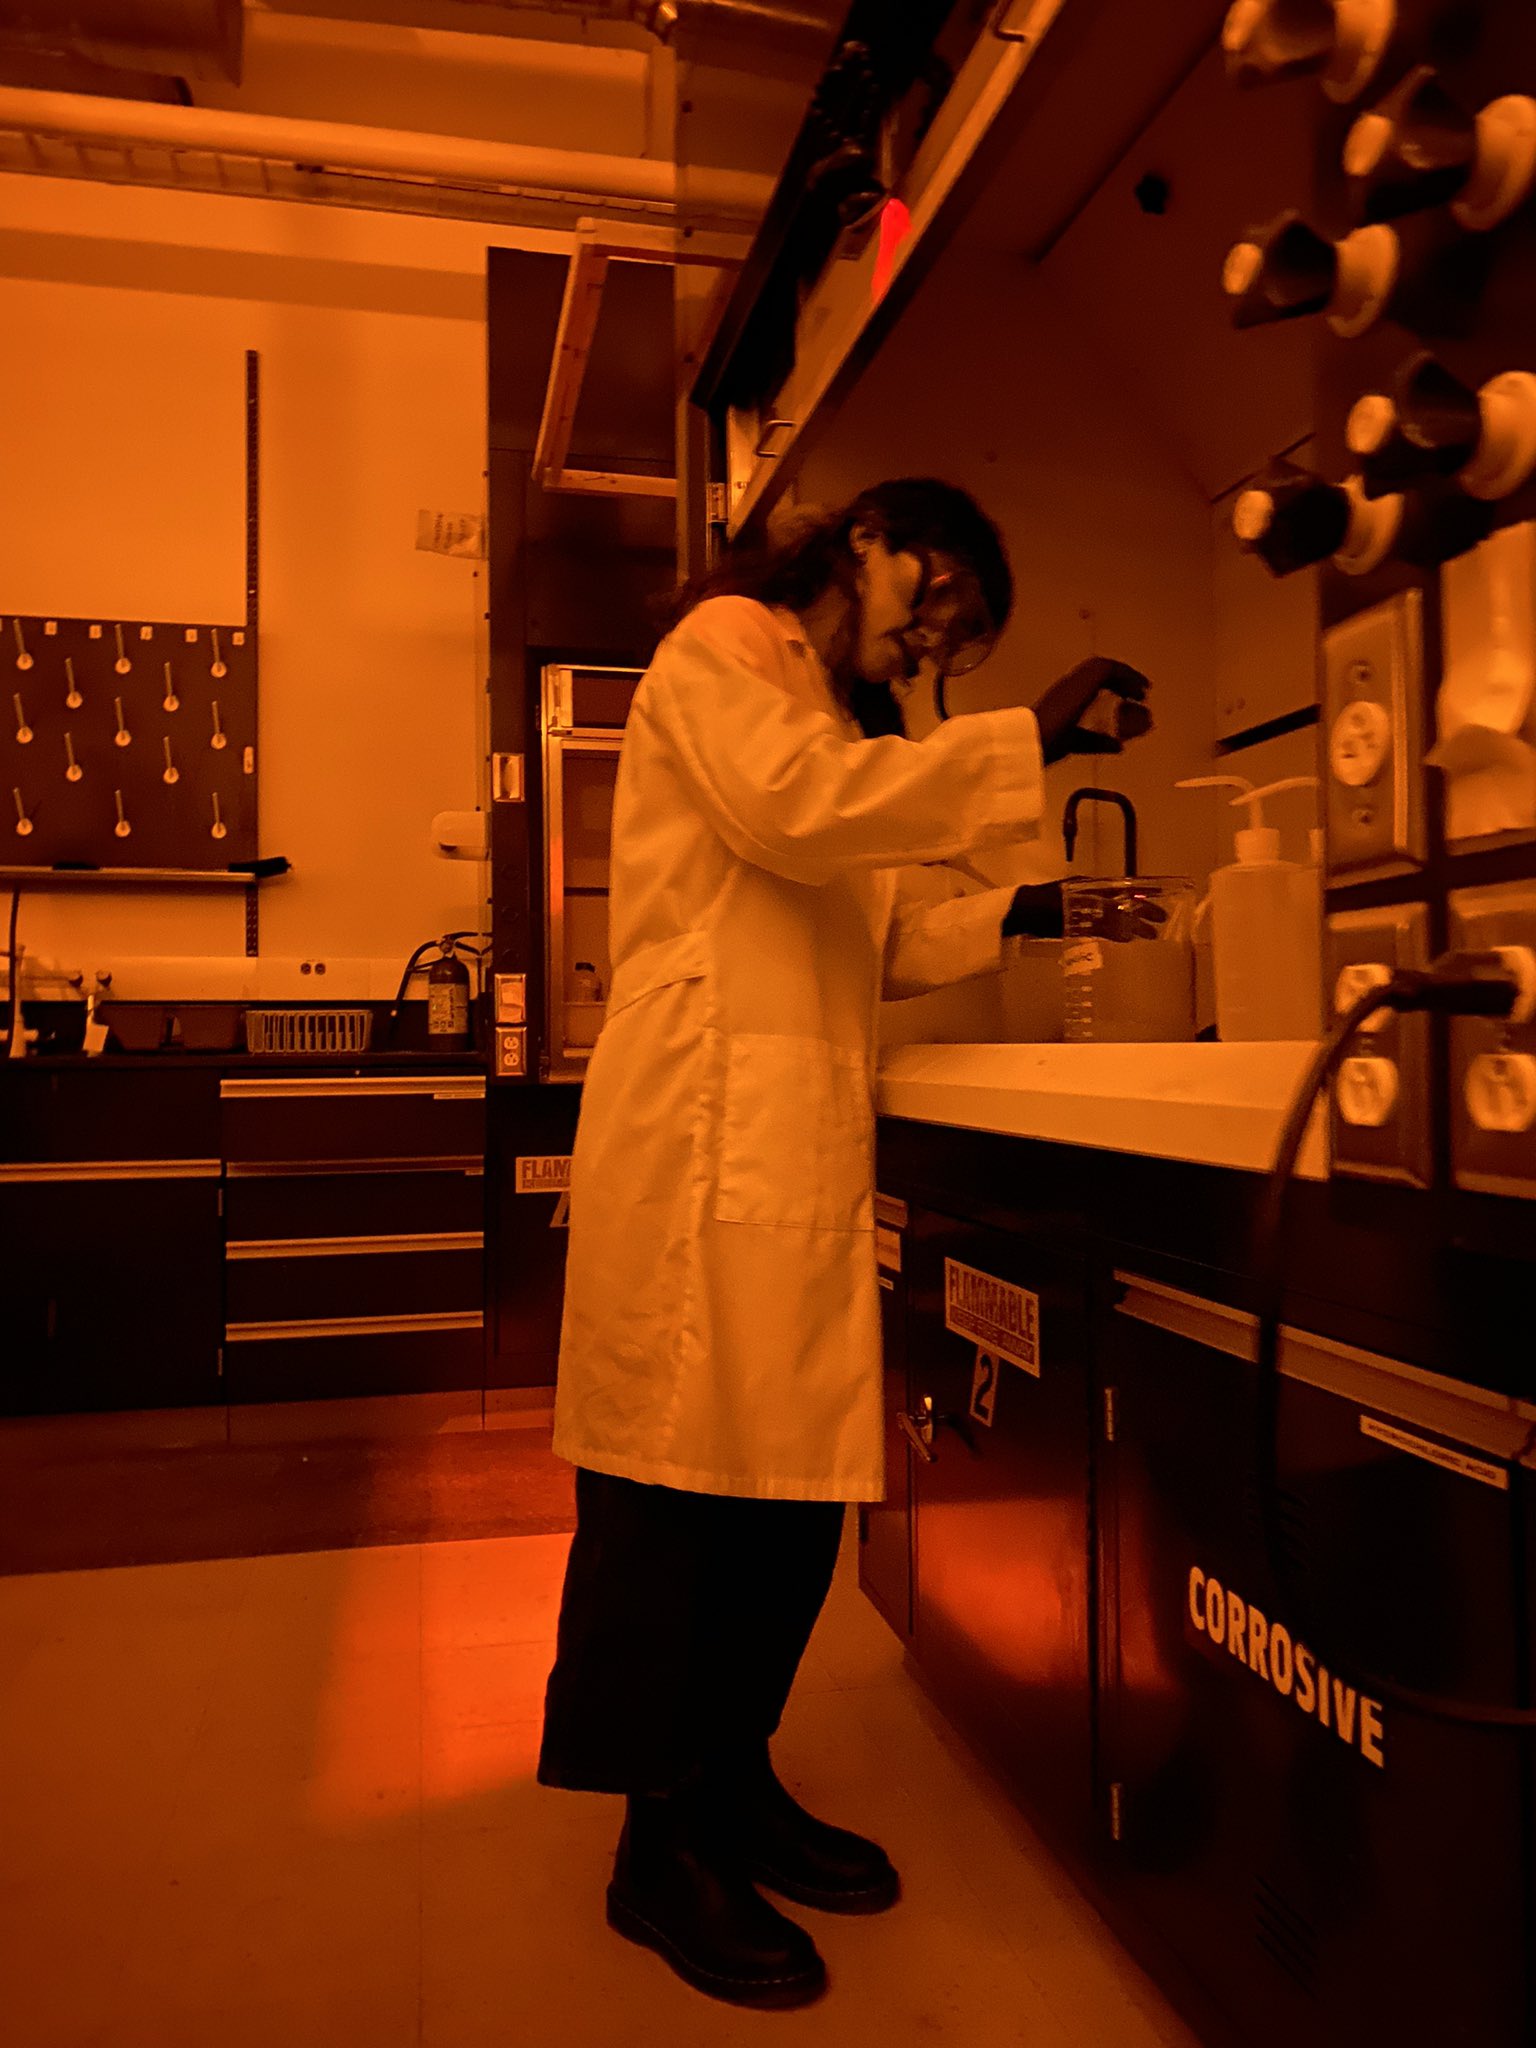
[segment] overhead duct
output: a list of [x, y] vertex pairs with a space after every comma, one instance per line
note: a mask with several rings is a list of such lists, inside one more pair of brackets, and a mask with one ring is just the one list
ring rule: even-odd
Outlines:
[[[358, 191], [350, 203], [402, 206], [381, 194], [414, 188], [422, 198], [410, 211], [467, 213], [466, 201], [527, 196], [593, 216], [616, 211], [668, 225], [676, 215], [677, 171], [669, 162], [245, 113], [0, 87], [0, 138], [15, 136], [29, 153], [19, 168], [112, 180], [239, 191], [264, 190], [272, 196], [337, 198], [336, 180], [378, 183], [379, 199]], [[772, 180], [754, 173], [709, 169], [690, 174], [690, 223], [705, 218], [741, 228], [756, 223], [772, 188]], [[273, 179], [253, 186], [250, 178], [223, 175], [229, 165], [272, 169]], [[51, 162], [48, 145], [73, 146], [70, 161]], [[121, 153], [122, 169], [104, 162], [104, 152]]]
[[810, 37], [819, 46], [825, 41], [827, 26], [824, 9], [819, 13], [814, 7], [774, 4], [774, 0], [453, 0], [478, 13], [537, 13], [640, 28], [669, 44], [681, 34], [728, 35], [743, 45], [790, 47]]
[[244, 16], [242, 0], [23, 0], [0, 10], [0, 62], [8, 55], [36, 58], [76, 57], [101, 66], [133, 72], [167, 74], [191, 80], [221, 78], [237, 85], [241, 80]]

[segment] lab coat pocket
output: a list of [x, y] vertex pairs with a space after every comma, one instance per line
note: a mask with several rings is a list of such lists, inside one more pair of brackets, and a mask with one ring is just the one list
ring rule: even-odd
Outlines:
[[703, 978], [708, 972], [708, 936], [702, 931], [690, 931], [646, 947], [614, 970], [605, 1014], [610, 1019], [657, 989], [679, 982]]
[[736, 1033], [727, 1041], [715, 1215], [721, 1221], [845, 1230], [872, 1229], [873, 1102], [864, 1056], [810, 1037]]

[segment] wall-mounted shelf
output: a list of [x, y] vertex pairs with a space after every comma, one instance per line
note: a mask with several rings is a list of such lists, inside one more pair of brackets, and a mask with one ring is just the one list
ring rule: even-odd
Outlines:
[[20, 885], [30, 890], [128, 886], [159, 886], [178, 888], [249, 888], [280, 877], [214, 870], [208, 871], [138, 868], [56, 869], [9, 865], [0, 867], [0, 887], [9, 888]]

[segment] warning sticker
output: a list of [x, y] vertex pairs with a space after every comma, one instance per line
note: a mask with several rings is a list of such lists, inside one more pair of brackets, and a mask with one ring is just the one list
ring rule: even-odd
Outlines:
[[877, 1264], [894, 1272], [901, 1272], [901, 1238], [899, 1232], [885, 1227], [877, 1223], [875, 1235]]
[[945, 1259], [945, 1327], [1038, 1377], [1040, 1372], [1039, 1349], [1039, 1302], [1036, 1294], [953, 1260]]
[[516, 1161], [516, 1193], [521, 1194], [563, 1193], [569, 1189], [571, 1160], [569, 1156], [517, 1156]]
[[1363, 1413], [1360, 1417], [1360, 1431], [1369, 1437], [1462, 1476], [1504, 1491], [1508, 1490], [1508, 1473], [1504, 1468], [1402, 1430]]

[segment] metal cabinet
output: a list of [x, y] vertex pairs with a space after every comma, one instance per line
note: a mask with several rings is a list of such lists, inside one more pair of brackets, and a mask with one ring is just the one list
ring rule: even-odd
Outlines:
[[488, 1388], [548, 1387], [554, 1384], [562, 1309], [568, 1228], [570, 1158], [581, 1101], [576, 1088], [496, 1089], [489, 1100], [490, 1142], [488, 1149], [490, 1220], [495, 1259], [489, 1278], [490, 1330]]
[[915, 1545], [913, 1647], [930, 1687], [961, 1728], [986, 1750], [1044, 1830], [1063, 1845], [1081, 1842], [1088, 1831], [1091, 1798], [1090, 1413], [1086, 1271], [1080, 1246], [1060, 1221], [1011, 1234], [914, 1207], [906, 1234], [908, 1435], [912, 1450]]
[[0, 1281], [8, 1326], [0, 1343], [0, 1412], [14, 1414], [198, 1405], [222, 1400], [219, 1351], [220, 1332], [218, 1162], [15, 1162], [0, 1169]]
[[480, 1075], [303, 1075], [228, 1078], [220, 1085], [227, 1197], [224, 1251], [225, 1379], [229, 1400], [237, 1402], [477, 1388], [484, 1384], [484, 1210], [485, 1080]]
[[1522, 1606], [1511, 1472], [1530, 1425], [1499, 1401], [1311, 1336], [1287, 1339], [1280, 1430], [1279, 1577], [1260, 1532], [1252, 1319], [1127, 1272], [1104, 1338], [1106, 1413], [1098, 1482], [1102, 1625], [1099, 1807], [1110, 1896], [1194, 1977], [1251, 2048], [1305, 2039], [1316, 2048], [1390, 2039], [1399, 2048], [1514, 2048], [1533, 2039], [1527, 1952], [1523, 1737], [1423, 1719], [1375, 1695], [1372, 1672], [1421, 1691], [1499, 1706], [1518, 1704], [1525, 1676], [1516, 1620]]

